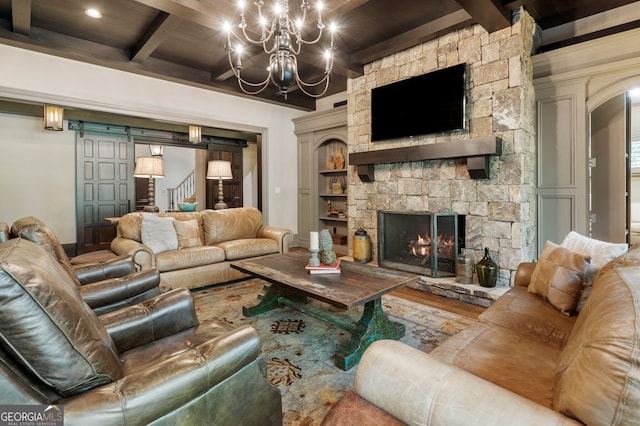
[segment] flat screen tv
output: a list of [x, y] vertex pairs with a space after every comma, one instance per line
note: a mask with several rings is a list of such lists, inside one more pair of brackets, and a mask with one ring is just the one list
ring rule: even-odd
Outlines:
[[371, 98], [371, 141], [379, 141], [447, 132], [466, 128], [465, 105], [466, 82], [465, 84], [466, 64], [458, 65], [387, 85], [372, 89]]

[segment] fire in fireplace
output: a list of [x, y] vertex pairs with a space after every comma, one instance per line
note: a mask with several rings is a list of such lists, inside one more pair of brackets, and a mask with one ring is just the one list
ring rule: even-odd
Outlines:
[[455, 276], [455, 260], [460, 248], [464, 247], [465, 216], [452, 213], [378, 211], [378, 262], [381, 266], [438, 277]]

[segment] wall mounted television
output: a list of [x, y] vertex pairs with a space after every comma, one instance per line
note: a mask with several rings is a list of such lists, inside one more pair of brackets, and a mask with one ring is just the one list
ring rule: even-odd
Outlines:
[[461, 64], [372, 89], [371, 98], [371, 138], [372, 142], [408, 137], [432, 134], [464, 129], [466, 128], [465, 106], [466, 92], [466, 64]]

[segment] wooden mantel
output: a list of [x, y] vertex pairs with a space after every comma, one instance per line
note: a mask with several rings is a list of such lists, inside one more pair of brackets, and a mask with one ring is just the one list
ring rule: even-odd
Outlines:
[[472, 179], [489, 179], [489, 156], [501, 154], [501, 140], [496, 137], [487, 137], [466, 140], [406, 147], [377, 150], [349, 154], [349, 165], [355, 165], [360, 179], [364, 182], [374, 182], [373, 165], [438, 159], [467, 158], [467, 169]]

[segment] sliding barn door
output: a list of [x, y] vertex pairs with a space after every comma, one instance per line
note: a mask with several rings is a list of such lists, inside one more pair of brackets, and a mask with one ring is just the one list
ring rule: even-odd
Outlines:
[[76, 173], [77, 187], [76, 192], [77, 250], [78, 254], [109, 248], [110, 243], [116, 234], [116, 225], [105, 222], [105, 218], [122, 216], [132, 210], [135, 202], [135, 191], [133, 174], [134, 160], [134, 145], [127, 136], [94, 134], [78, 132], [76, 148]]

